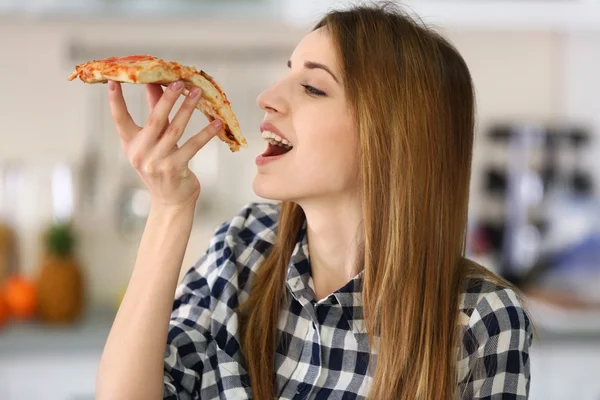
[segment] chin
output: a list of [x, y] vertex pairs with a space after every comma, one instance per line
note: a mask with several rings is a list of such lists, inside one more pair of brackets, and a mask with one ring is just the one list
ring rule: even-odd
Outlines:
[[275, 177], [263, 175], [258, 172], [253, 182], [253, 190], [256, 195], [267, 200], [280, 201], [294, 201], [298, 196], [294, 196], [293, 190], [298, 188], [288, 187], [291, 182], [287, 180], [283, 182], [276, 178]]
[[253, 190], [256, 195], [267, 200], [282, 201], [284, 200], [282, 194], [281, 186], [268, 177], [258, 173], [253, 182]]

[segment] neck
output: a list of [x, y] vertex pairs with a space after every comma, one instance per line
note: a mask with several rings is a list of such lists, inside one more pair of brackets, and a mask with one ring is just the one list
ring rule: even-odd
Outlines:
[[306, 215], [309, 253], [313, 283], [315, 287], [315, 294], [318, 299], [322, 299], [343, 286], [358, 273], [356, 261], [358, 253], [359, 228], [362, 218], [362, 212], [358, 199], [354, 197], [344, 197], [299, 203]]

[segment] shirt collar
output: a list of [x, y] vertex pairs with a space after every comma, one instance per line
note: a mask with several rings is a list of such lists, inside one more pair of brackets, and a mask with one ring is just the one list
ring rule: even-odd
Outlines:
[[[298, 234], [297, 239], [288, 267], [286, 284], [291, 295], [306, 308], [310, 303], [313, 307], [307, 307], [312, 309], [317, 302], [312, 282], [308, 246], [308, 239], [306, 222], [305, 220]], [[366, 329], [363, 312], [362, 292], [363, 272], [359, 272], [354, 278], [347, 282], [344, 286], [337, 290], [326, 298], [321, 300], [318, 304], [326, 304], [334, 306], [339, 304], [346, 319], [351, 329], [355, 335], [366, 335]]]

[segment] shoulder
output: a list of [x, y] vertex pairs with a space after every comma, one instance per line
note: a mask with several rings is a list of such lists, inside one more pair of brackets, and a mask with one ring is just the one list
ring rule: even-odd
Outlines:
[[[176, 396], [180, 398], [216, 397], [219, 384], [228, 385], [225, 389], [228, 397], [247, 398], [248, 378], [243, 366], [239, 342], [239, 328], [236, 308], [248, 297], [250, 284], [254, 271], [268, 253], [275, 239], [279, 210], [279, 205], [264, 203], [250, 203], [241, 208], [234, 216], [215, 229], [207, 250], [186, 274], [177, 288], [171, 314], [164, 365], [165, 373], [165, 396]], [[215, 382], [215, 376], [227, 376], [226, 382]]]
[[[206, 330], [215, 325], [215, 321], [226, 324], [235, 314], [234, 309], [249, 296], [251, 279], [257, 266], [268, 253], [274, 242], [279, 206], [267, 203], [250, 203], [241, 208], [234, 216], [215, 229], [208, 248], [195, 264], [186, 273], [176, 289], [171, 318], [174, 326], [194, 326], [196, 331]], [[235, 335], [235, 326], [231, 325], [231, 335]]]
[[532, 325], [518, 292], [507, 285], [503, 285], [483, 278], [469, 280], [466, 291], [462, 295], [460, 309], [460, 322], [462, 335], [459, 348], [458, 367], [459, 386], [465, 398], [488, 398], [499, 395], [510, 395], [520, 399], [525, 399], [529, 391], [530, 373], [529, 350], [533, 340]]
[[[275, 241], [280, 207], [278, 203], [254, 202], [247, 204], [240, 208], [233, 217], [219, 225], [214, 231], [207, 250], [188, 271], [179, 287], [180, 295], [184, 292], [191, 292], [190, 288], [201, 289], [205, 292], [210, 292], [211, 297], [219, 298], [226, 292], [230, 295], [234, 295], [233, 291], [244, 291], [255, 270], [271, 249]], [[200, 294], [197, 289], [195, 295]]]
[[465, 292], [461, 295], [460, 312], [461, 317], [460, 322], [468, 327], [472, 327], [479, 323], [484, 323], [490, 333], [494, 329], [498, 331], [510, 329], [524, 329], [528, 330], [530, 327], [530, 321], [518, 293], [509, 286], [493, 282], [485, 278], [472, 278], [468, 281]]
[[280, 208], [279, 204], [263, 202], [253, 202], [245, 205], [230, 219], [222, 224], [216, 229], [212, 238], [207, 252], [213, 259], [212, 267], [227, 267], [225, 260], [231, 261], [230, 266], [234, 266], [238, 269], [254, 269], [270, 250], [275, 242]]
[[216, 241], [222, 241], [232, 245], [249, 245], [259, 240], [274, 243], [276, 234], [280, 209], [280, 205], [275, 203], [261, 202], [254, 202], [244, 205], [231, 219], [221, 224], [216, 230], [211, 245]]

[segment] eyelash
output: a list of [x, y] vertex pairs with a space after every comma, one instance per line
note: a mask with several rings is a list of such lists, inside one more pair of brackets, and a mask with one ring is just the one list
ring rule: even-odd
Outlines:
[[326, 94], [326, 93], [309, 85], [304, 85], [303, 83], [302, 87], [303, 86], [306, 92], [310, 95], [321, 96], [325, 96]]

